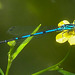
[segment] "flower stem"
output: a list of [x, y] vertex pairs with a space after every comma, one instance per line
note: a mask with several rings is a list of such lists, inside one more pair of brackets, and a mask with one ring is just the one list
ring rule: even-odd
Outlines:
[[9, 61], [8, 61], [7, 69], [6, 70], [6, 74], [4, 75], [8, 75], [9, 70], [11, 66], [11, 62]]
[[13, 49], [13, 47], [10, 47], [10, 49], [8, 53], [8, 62], [6, 71], [5, 75], [8, 75], [9, 70], [11, 66], [12, 61], [11, 56], [11, 52]]
[[[71, 48], [67, 53], [65, 57], [58, 63], [52, 66], [42, 70], [31, 75], [39, 75], [47, 71], [51, 70], [56, 67], [61, 65], [61, 63], [63, 63], [68, 56], [70, 52]], [[59, 68], [55, 69], [56, 70]]]

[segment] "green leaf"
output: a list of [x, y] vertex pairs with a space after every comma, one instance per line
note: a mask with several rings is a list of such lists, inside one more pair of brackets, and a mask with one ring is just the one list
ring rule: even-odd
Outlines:
[[0, 71], [1, 75], [4, 75], [4, 73], [0, 67]]
[[57, 70], [57, 71], [64, 75], [75, 75], [75, 74], [62, 69], [61, 69]]
[[[13, 61], [16, 57], [22, 50], [30, 41], [33, 37], [32, 35], [31, 37], [29, 37], [20, 44], [20, 45], [15, 52], [14, 54], [13, 52], [12, 59]], [[41, 24], [31, 33], [32, 34], [33, 34], [37, 32], [41, 26]]]

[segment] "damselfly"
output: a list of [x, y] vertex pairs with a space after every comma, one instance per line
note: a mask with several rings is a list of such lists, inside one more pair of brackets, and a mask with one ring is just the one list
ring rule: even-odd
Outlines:
[[[8, 40], [0, 41], [0, 43], [5, 43], [10, 41], [15, 40], [21, 39], [33, 36], [44, 34], [52, 32], [59, 31], [68, 30], [68, 33], [71, 29], [72, 31], [75, 27], [75, 24], [71, 23], [69, 24], [65, 21], [67, 20], [64, 20], [60, 23], [62, 24], [58, 23], [61, 24], [59, 26], [59, 27], [52, 29], [44, 31], [38, 32], [34, 34], [25, 35], [20, 37], [13, 38]], [[63, 21], [64, 23], [65, 24], [62, 23]]]

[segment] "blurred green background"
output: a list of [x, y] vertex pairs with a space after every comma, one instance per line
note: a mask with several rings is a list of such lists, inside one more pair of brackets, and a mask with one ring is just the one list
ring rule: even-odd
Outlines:
[[[0, 40], [3, 40], [12, 38], [12, 35], [8, 34], [7, 31], [10, 27], [15, 26], [23, 26], [27, 25], [32, 26], [32, 25], [37, 27], [37, 25], [42, 24], [42, 26], [47, 26], [56, 27], [60, 21], [65, 20], [65, 19], [71, 22], [75, 19], [75, 0], [0, 0]], [[70, 48], [71, 50], [70, 55], [68, 57], [61, 66], [62, 67], [66, 70], [71, 72], [75, 73], [75, 46], [70, 46], [68, 42], [64, 43], [65, 44], [60, 44], [56, 42], [55, 38], [58, 33], [59, 32], [55, 32], [48, 34], [44, 35], [39, 38], [33, 39], [31, 41], [23, 50], [14, 61], [12, 64], [11, 69], [10, 67], [9, 75], [31, 75], [31, 74], [46, 68], [51, 66], [57, 63], [64, 58], [64, 57]], [[0, 67], [3, 69], [4, 73], [6, 71], [7, 61], [7, 55], [9, 50], [9, 46], [5, 43], [6, 44], [0, 44]], [[40, 75], [61, 75], [61, 74], [55, 71], [49, 72], [51, 71], [49, 71], [42, 74]], [[20, 39], [19, 41], [21, 41]]]

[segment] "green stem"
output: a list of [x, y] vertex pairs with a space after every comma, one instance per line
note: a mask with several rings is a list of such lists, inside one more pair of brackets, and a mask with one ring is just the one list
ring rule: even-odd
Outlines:
[[56, 67], [57, 66], [58, 66], [65, 61], [65, 60], [68, 56], [70, 52], [70, 48], [69, 50], [64, 58], [58, 63], [52, 66], [40, 71], [33, 74], [31, 75], [38, 75], [50, 70]]
[[10, 49], [8, 53], [8, 62], [6, 71], [5, 75], [8, 75], [9, 70], [11, 66], [12, 60], [11, 55], [11, 51], [12, 51], [14, 47], [10, 47]]
[[8, 61], [7, 69], [6, 70], [6, 74], [4, 75], [8, 75], [9, 70], [11, 66], [11, 62], [9, 61]]

